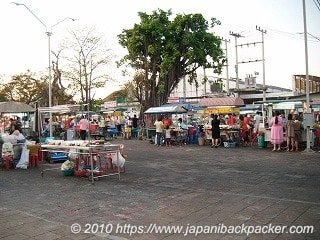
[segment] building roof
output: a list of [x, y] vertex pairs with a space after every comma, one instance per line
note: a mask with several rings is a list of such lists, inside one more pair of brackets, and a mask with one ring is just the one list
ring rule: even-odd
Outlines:
[[200, 101], [199, 105], [202, 106], [209, 107], [228, 106], [243, 106], [245, 105], [243, 99], [239, 97], [222, 97], [218, 98], [204, 98], [200, 99]]
[[12, 101], [10, 102], [0, 102], [0, 112], [3, 113], [20, 113], [33, 112], [36, 110], [30, 106], [26, 104], [21, 102], [16, 102]]
[[188, 110], [184, 105], [180, 104], [166, 104], [168, 105], [163, 105], [159, 107], [152, 107], [148, 109], [143, 113], [147, 114], [173, 114], [184, 113], [188, 112]]

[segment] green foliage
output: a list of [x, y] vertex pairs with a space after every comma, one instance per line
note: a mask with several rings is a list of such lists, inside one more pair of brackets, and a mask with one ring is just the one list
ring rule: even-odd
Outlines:
[[[0, 95], [1, 101], [14, 101], [23, 102], [27, 104], [38, 101], [39, 106], [49, 106], [48, 98], [49, 100], [48, 80], [47, 82], [48, 77], [46, 75], [38, 76], [34, 73], [28, 70], [26, 73], [22, 73], [18, 75], [14, 75], [8, 83], [3, 84], [0, 90]], [[57, 100], [59, 104], [64, 104], [68, 103], [67, 99], [70, 99], [70, 96], [64, 91], [60, 89], [58, 85], [54, 84], [52, 86], [52, 96]]]
[[[173, 20], [169, 20], [172, 14], [171, 10], [165, 11], [158, 9], [158, 11], [153, 11], [151, 15], [139, 11], [140, 20], [140, 24], [135, 24], [132, 29], [125, 29], [118, 35], [119, 43], [128, 50], [128, 54], [118, 64], [127, 64], [137, 70], [140, 75], [133, 80], [134, 84], [139, 89], [135, 92], [136, 96], [143, 105], [142, 108], [147, 108], [151, 106], [157, 106], [167, 102], [168, 97], [184, 76], [188, 76], [188, 83], [194, 83], [199, 86], [196, 76], [196, 70], [203, 67], [208, 68], [212, 68], [214, 72], [220, 73], [225, 60], [221, 46], [221, 41], [219, 37], [209, 32], [209, 23], [205, 20], [201, 14], [179, 14], [175, 16]], [[211, 28], [221, 23], [213, 17], [211, 20]]]
[[23, 102], [28, 104], [39, 100], [41, 103], [45, 103], [44, 99], [46, 95], [45, 90], [49, 88], [45, 77], [37, 78], [34, 74], [29, 71], [25, 73], [13, 76], [10, 81], [2, 86], [1, 90], [1, 94], [4, 98], [5, 101], [16, 101]]

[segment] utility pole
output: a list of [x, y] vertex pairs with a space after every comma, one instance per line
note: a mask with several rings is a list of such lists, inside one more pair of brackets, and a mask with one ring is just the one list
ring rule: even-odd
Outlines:
[[238, 68], [238, 52], [237, 47], [238, 47], [237, 43], [237, 39], [240, 37], [242, 37], [239, 33], [235, 33], [231, 31], [230, 30], [230, 35], [234, 36], [235, 38], [235, 46], [236, 62], [235, 68], [236, 74], [236, 89], [239, 90], [239, 83]]
[[308, 152], [314, 152], [311, 148], [310, 140], [311, 136], [310, 129], [314, 121], [313, 116], [311, 112], [310, 105], [310, 89], [309, 74], [308, 55], [307, 33], [306, 13], [306, 9], [305, 0], [302, 0], [303, 6], [303, 13], [304, 33], [305, 53], [306, 77], [306, 110], [304, 114], [304, 119], [306, 123], [306, 135], [307, 145], [305, 150], [303, 151]]
[[256, 31], [257, 29], [260, 33], [261, 31], [262, 39], [262, 54], [263, 70], [263, 101], [266, 101], [266, 93], [265, 76], [265, 65], [264, 48], [264, 33], [265, 35], [267, 31], [263, 29], [259, 28], [261, 27], [256, 26]]
[[230, 43], [230, 39], [228, 40], [221, 38], [221, 40], [225, 42], [225, 47], [224, 51], [225, 49], [226, 61], [226, 66], [225, 64], [226, 70], [226, 90], [228, 97], [230, 93], [228, 92], [230, 92], [229, 88], [230, 90], [229, 83], [229, 74], [228, 65], [229, 67], [228, 62], [228, 57], [227, 44]]
[[205, 81], [204, 82], [204, 94], [206, 97], [207, 93], [207, 87], [206, 89], [207, 84], [207, 80], [206, 71], [205, 67], [203, 67], [203, 77]]

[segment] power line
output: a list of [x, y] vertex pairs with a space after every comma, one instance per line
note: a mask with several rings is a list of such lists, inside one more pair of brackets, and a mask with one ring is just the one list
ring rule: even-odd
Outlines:
[[[301, 33], [296, 33], [286, 32], [281, 30], [264, 27], [270, 31], [275, 33], [281, 35], [292, 38], [302, 40], [304, 39], [303, 36], [299, 36], [301, 35]], [[309, 37], [308, 41], [311, 41], [316, 42], [320, 41], [320, 38], [313, 35], [309, 33], [307, 34], [313, 38], [314, 39], [310, 39]], [[298, 34], [298, 36], [296, 35]], [[315, 39], [317, 40], [314, 40]]]
[[320, 0], [313, 0], [314, 3], [320, 12]]

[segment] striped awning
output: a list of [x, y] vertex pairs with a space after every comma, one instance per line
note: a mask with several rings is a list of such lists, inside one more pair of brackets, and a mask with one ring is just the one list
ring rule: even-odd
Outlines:
[[200, 106], [209, 107], [228, 106], [243, 106], [245, 105], [243, 99], [239, 97], [221, 97], [219, 98], [203, 98], [201, 99], [199, 104]]

